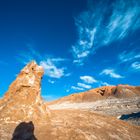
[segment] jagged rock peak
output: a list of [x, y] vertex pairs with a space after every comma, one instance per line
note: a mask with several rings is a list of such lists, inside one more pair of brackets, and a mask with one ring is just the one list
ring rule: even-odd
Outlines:
[[21, 95], [22, 97], [25, 96], [34, 96], [31, 98], [35, 98], [39, 96], [40, 96], [40, 92], [41, 80], [44, 73], [44, 71], [42, 67], [37, 65], [38, 64], [34, 61], [33, 61], [29, 63], [21, 70], [21, 71], [14, 82], [11, 84], [8, 91], [5, 95], [6, 97], [10, 96], [10, 97], [14, 95], [14, 96], [16, 95], [17, 96]]
[[37, 65], [38, 64], [34, 61], [32, 61], [23, 68], [20, 73], [17, 77], [15, 81], [10, 85], [9, 89], [2, 100], [0, 102], [0, 116], [1, 120], [3, 120], [9, 115], [8, 122], [21, 120], [26, 121], [32, 120], [35, 121], [40, 121], [44, 120], [48, 117], [49, 111], [49, 110], [42, 99], [40, 94], [41, 90], [41, 80], [44, 72], [42, 67]]
[[23, 68], [20, 73], [17, 77], [15, 81], [10, 85], [9, 89], [5, 95], [4, 98], [4, 100], [11, 100], [11, 97], [13, 100], [20, 101], [22, 103], [26, 101], [26, 105], [27, 103], [29, 104], [33, 102], [42, 102], [41, 95], [40, 97], [41, 85], [41, 80], [44, 73], [44, 71], [42, 67], [37, 65], [38, 64], [34, 61], [32, 61]]
[[21, 71], [21, 73], [19, 74], [17, 78], [20, 82], [21, 85], [26, 86], [36, 86], [36, 84], [39, 84], [40, 86], [40, 82], [42, 77], [44, 73], [44, 71], [42, 67], [37, 65], [38, 64], [34, 61], [31, 62], [24, 67]]
[[40, 79], [44, 73], [44, 71], [42, 67], [42, 66], [37, 65], [36, 61], [32, 61], [26, 65], [21, 71], [21, 74], [30, 74], [28, 73], [32, 74], [30, 73], [34, 74], [34, 75], [39, 77]]

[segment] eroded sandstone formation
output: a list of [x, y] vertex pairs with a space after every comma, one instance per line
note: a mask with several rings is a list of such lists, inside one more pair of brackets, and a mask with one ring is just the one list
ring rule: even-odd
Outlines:
[[116, 85], [118, 86], [105, 86], [93, 89], [83, 92], [79, 93], [75, 93], [61, 98], [57, 100], [51, 102], [48, 104], [53, 104], [67, 102], [75, 103], [88, 102], [94, 102], [100, 100], [109, 99], [107, 98], [114, 99], [122, 99], [129, 98], [140, 97], [140, 87], [138, 86], [121, 85]]
[[50, 109], [54, 110], [71, 109], [75, 110], [76, 109], [86, 110], [93, 111], [100, 114], [103, 114], [116, 117], [116, 118], [125, 120], [136, 125], [140, 125], [140, 100], [140, 87], [138, 86], [120, 85], [116, 85], [118, 86], [105, 86], [89, 90], [84, 92], [73, 94], [70, 95], [59, 99], [58, 100], [47, 103]]
[[35, 61], [33, 61], [30, 63], [22, 69], [20, 73], [17, 77], [15, 81], [10, 85], [9, 89], [4, 96], [4, 97], [0, 102], [0, 120], [3, 121], [7, 122], [22, 121], [34, 120], [35, 121], [41, 121], [45, 120], [48, 116], [49, 112], [49, 110], [45, 105], [40, 95], [41, 89], [40, 85], [42, 76], [43, 76], [44, 72], [42, 67], [37, 65]]

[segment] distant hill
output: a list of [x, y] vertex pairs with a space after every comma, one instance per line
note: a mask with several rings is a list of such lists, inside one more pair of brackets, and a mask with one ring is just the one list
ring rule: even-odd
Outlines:
[[[92, 89], [88, 91], [79, 93], [72, 94], [70, 95], [51, 102], [46, 103], [49, 107], [50, 108], [54, 110], [69, 109], [77, 109], [88, 110], [96, 112], [96, 113], [108, 115], [118, 117], [116, 118], [121, 118], [122, 115], [129, 115], [133, 113], [139, 113], [140, 111], [140, 86], [120, 85], [116, 85], [118, 86], [105, 86], [98, 88]], [[129, 119], [128, 120], [130, 122], [137, 125], [140, 125], [140, 116], [136, 117]], [[127, 122], [127, 119], [125, 119], [126, 120]]]
[[140, 86], [136, 86], [122, 85], [118, 85], [116, 86], [105, 86], [98, 88], [92, 89], [88, 91], [79, 93], [72, 94], [68, 96], [61, 98], [55, 101], [50, 102], [49, 104], [60, 103], [67, 101], [72, 102], [80, 103], [81, 102], [91, 102], [95, 101], [100, 100], [111, 98], [113, 99], [118, 98], [123, 99], [125, 98], [140, 97]]

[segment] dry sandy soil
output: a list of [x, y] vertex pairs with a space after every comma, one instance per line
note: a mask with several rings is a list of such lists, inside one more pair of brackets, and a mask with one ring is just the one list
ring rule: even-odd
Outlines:
[[[33, 135], [36, 139], [41, 140], [139, 140], [140, 136], [140, 127], [131, 125], [125, 122], [118, 120], [113, 117], [108, 117], [103, 115], [99, 115], [92, 112], [87, 111], [71, 110], [59, 110], [51, 112], [51, 113], [49, 117], [46, 121], [47, 122], [39, 123], [33, 122], [34, 127], [34, 131], [23, 132], [25, 131], [24, 129], [28, 129], [28, 124], [26, 128], [26, 125], [22, 131], [22, 129], [16, 130], [17, 135], [21, 130], [21, 132], [24, 137], [31, 135], [33, 138]], [[22, 122], [12, 122], [14, 123], [7, 122], [3, 122], [1, 123], [0, 124], [0, 139], [3, 140], [8, 140], [12, 138], [16, 127], [17, 126]]]

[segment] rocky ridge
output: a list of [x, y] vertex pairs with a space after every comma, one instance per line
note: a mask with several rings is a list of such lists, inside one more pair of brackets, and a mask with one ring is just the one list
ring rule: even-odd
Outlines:
[[[69, 109], [77, 109], [88, 110], [93, 111], [99, 114], [103, 114], [116, 117], [117, 118], [121, 118], [121, 116], [126, 114], [127, 115], [134, 113], [139, 113], [140, 111], [140, 88], [139, 86], [135, 87], [136, 86], [122, 85], [118, 85], [116, 86], [106, 86], [94, 89], [89, 90], [89, 91], [73, 94], [70, 95], [54, 101], [48, 103], [49, 108], [54, 110]], [[140, 125], [140, 117], [137, 118], [136, 119], [134, 115], [134, 121], [132, 117], [130, 121], [131, 122], [132, 120], [133, 124]]]
[[105, 86], [89, 90], [90, 91], [87, 91], [79, 93], [75, 93], [65, 97], [59, 99], [51, 102], [49, 103], [50, 105], [53, 104], [65, 102], [77, 103], [84, 102], [92, 102], [100, 100], [109, 99], [120, 99], [131, 98], [140, 97], [140, 87], [136, 86], [122, 85], [118, 85], [116, 86]]
[[41, 121], [41, 122], [47, 118], [49, 114], [49, 110], [46, 106], [40, 95], [41, 90], [40, 83], [44, 72], [42, 67], [38, 66], [35, 61], [33, 61], [23, 68], [23, 69], [17, 77], [15, 81], [10, 85], [9, 89], [5, 94], [2, 100], [0, 100], [0, 120], [7, 123], [13, 122], [18, 120], [19, 122], [21, 121], [28, 120]]
[[[58, 100], [47, 103], [50, 109], [56, 110], [69, 109], [79, 109], [93, 111], [99, 114], [103, 114], [116, 117], [117, 118], [121, 118], [122, 115], [126, 115], [131, 116], [131, 114], [135, 113], [139, 114], [140, 110], [140, 87], [138, 86], [120, 85], [116, 85], [118, 86], [106, 86], [94, 89], [92, 89], [88, 91], [74, 94], [58, 99]], [[140, 125], [140, 117], [136, 117], [137, 115], [130, 119], [128, 119], [130, 123], [132, 122], [133, 124]]]

